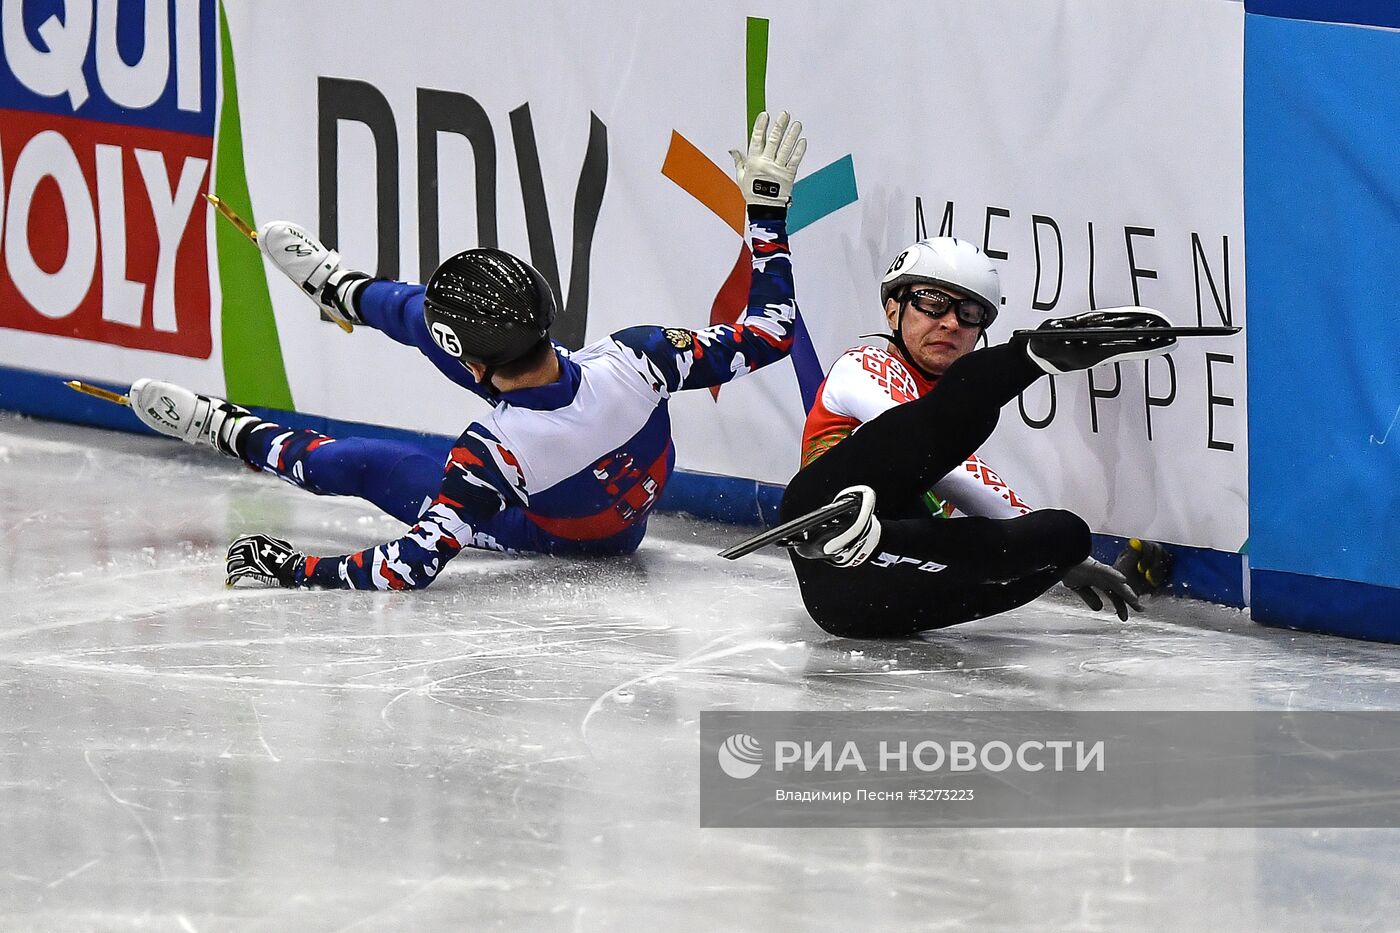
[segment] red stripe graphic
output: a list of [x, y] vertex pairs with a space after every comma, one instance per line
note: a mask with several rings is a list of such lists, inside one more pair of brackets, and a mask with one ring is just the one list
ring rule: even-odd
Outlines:
[[526, 516], [541, 529], [557, 537], [577, 541], [589, 541], [603, 539], [620, 533], [637, 524], [651, 509], [659, 497], [668, 478], [668, 459], [672, 447], [669, 443], [637, 483], [629, 489], [619, 501], [595, 515], [571, 518], [553, 518], [526, 511]]

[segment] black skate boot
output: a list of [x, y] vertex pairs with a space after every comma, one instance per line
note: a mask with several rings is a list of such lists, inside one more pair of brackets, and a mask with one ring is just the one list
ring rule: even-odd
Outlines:
[[[1029, 358], [1045, 372], [1058, 375], [1102, 365], [1163, 355], [1176, 349], [1177, 340], [1169, 321], [1158, 312], [1145, 308], [1129, 307], [1083, 313], [1067, 317], [1047, 320], [1034, 331], [1017, 331], [1012, 340], [1021, 341]], [[1110, 336], [1087, 334], [1076, 336], [1076, 331], [1110, 329], [1118, 331], [1131, 330], [1139, 333], [1123, 333]], [[1172, 329], [1166, 334], [1151, 334], [1154, 329]]]

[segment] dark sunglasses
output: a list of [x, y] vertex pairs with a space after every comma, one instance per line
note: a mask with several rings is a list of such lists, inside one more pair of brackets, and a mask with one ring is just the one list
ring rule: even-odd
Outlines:
[[960, 324], [982, 327], [986, 325], [988, 314], [986, 308], [975, 299], [967, 298], [959, 299], [935, 289], [921, 289], [907, 293], [904, 300], [922, 313], [932, 318], [937, 319], [952, 310]]

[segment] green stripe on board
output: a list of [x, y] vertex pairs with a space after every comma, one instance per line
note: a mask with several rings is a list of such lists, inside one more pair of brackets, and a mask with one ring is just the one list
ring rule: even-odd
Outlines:
[[745, 134], [751, 132], [755, 119], [759, 113], [766, 109], [766, 73], [769, 31], [769, 20], [761, 18], [749, 17], [747, 23], [746, 60], [747, 80], [746, 85], [748, 122], [745, 127]]
[[[224, 372], [228, 399], [237, 403], [286, 410], [294, 409], [260, 251], [244, 239], [232, 225], [216, 217], [215, 240], [221, 291], [221, 325]], [[256, 226], [246, 179], [235, 71], [227, 19], [221, 2], [220, 7], [220, 36], [223, 77], [223, 100], [219, 120], [214, 192], [242, 217]]]

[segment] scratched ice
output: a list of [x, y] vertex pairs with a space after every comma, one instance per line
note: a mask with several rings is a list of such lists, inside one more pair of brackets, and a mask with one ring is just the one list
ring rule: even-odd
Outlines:
[[702, 709], [1205, 709], [1394, 707], [1397, 677], [1392, 648], [1261, 629], [1238, 613], [1196, 603], [1159, 603], [1129, 625], [1050, 598], [1016, 613], [906, 644], [831, 640], [804, 619], [786, 563], [770, 556], [728, 565], [712, 555], [734, 530], [664, 515], [636, 557], [604, 564], [466, 554], [430, 592], [412, 595], [223, 590], [219, 566], [225, 544], [239, 531], [270, 530], [326, 553], [387, 538], [397, 526], [356, 501], [318, 499], [203, 452], [162, 441], [0, 417], [0, 435], [0, 929], [267, 929], [271, 930], [1072, 928], [1092, 930], [1389, 928], [1400, 913], [1400, 834], [1391, 832], [1195, 830], [700, 831], [697, 827], [697, 716]]

